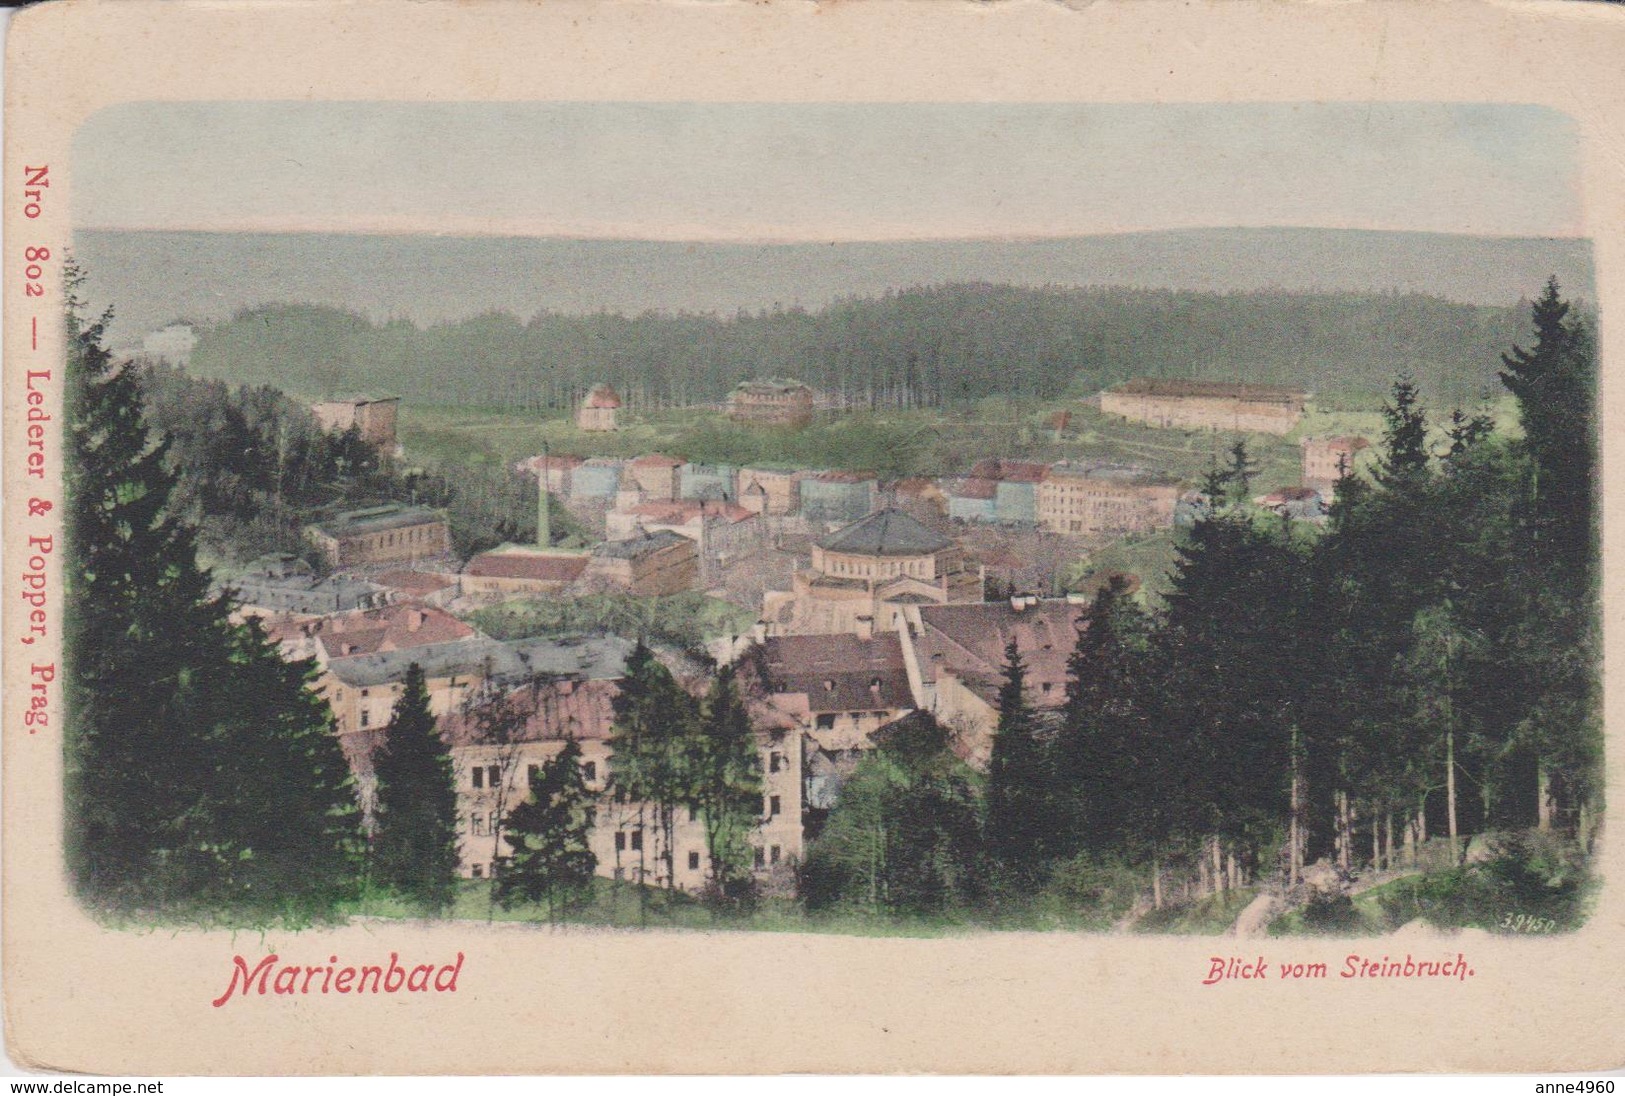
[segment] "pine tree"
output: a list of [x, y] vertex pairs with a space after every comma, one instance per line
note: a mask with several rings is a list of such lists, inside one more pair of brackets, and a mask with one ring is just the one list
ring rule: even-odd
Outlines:
[[986, 840], [993, 859], [1020, 877], [1030, 877], [1057, 849], [1055, 806], [1046, 745], [1038, 739], [1037, 721], [1025, 692], [1026, 667], [1013, 637], [1006, 646], [1003, 679], [997, 698], [999, 717], [995, 730], [988, 777]]
[[[616, 798], [638, 810], [638, 828], [643, 831], [645, 821], [652, 821], [662, 838], [659, 858], [665, 863], [667, 886], [675, 885], [673, 840], [677, 807], [693, 804], [691, 757], [695, 720], [694, 703], [641, 639], [628, 657], [619, 692], [612, 702], [614, 717], [610, 739], [612, 787]], [[647, 837], [640, 842], [638, 870], [640, 881], [647, 882]]]
[[758, 817], [762, 791], [759, 749], [733, 666], [720, 667], [704, 702], [693, 764], [693, 795], [704, 821], [712, 885], [721, 893], [749, 872], [750, 847], [747, 838]]
[[598, 862], [589, 845], [594, 797], [587, 787], [581, 764], [581, 750], [574, 738], [567, 738], [560, 752], [542, 763], [531, 777], [528, 797], [508, 814], [504, 827], [504, 839], [512, 851], [496, 867], [495, 900], [507, 910], [521, 903], [547, 902], [550, 921], [589, 893]]
[[372, 845], [374, 878], [428, 913], [441, 913], [455, 901], [459, 860], [457, 799], [452, 758], [430, 709], [425, 676], [420, 664], [410, 664], [383, 740], [373, 758], [377, 785], [374, 797], [375, 823]]
[[306, 917], [322, 914], [348, 895], [356, 851], [356, 811], [347, 770], [324, 707], [309, 690], [310, 665], [285, 665], [255, 625], [231, 626], [227, 597], [210, 593], [209, 575], [197, 563], [195, 532], [175, 515], [169, 503], [176, 478], [166, 465], [167, 442], [153, 441], [144, 422], [142, 393], [133, 370], [116, 362], [101, 343], [106, 318], [87, 324], [75, 295], [82, 275], [70, 265], [68, 273], [66, 596], [67, 848], [70, 870], [84, 899], [102, 907]]

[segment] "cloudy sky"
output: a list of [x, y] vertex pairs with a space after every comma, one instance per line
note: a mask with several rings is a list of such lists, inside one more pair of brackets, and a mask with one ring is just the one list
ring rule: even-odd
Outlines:
[[378, 232], [696, 240], [879, 240], [968, 237], [1040, 237], [1172, 228], [1281, 225], [1529, 236], [1581, 236], [1576, 128], [1565, 116], [1537, 107], [1430, 104], [1106, 105], [140, 103], [111, 107], [88, 120], [75, 138], [73, 209], [80, 228]]

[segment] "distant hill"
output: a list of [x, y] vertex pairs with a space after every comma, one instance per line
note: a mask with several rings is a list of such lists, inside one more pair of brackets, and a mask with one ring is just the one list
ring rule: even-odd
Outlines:
[[978, 282], [1019, 286], [1126, 287], [1213, 292], [1419, 293], [1468, 304], [1507, 306], [1533, 293], [1554, 273], [1572, 298], [1594, 299], [1591, 245], [1583, 240], [1462, 237], [1438, 234], [1271, 228], [1178, 231], [1034, 240], [756, 244], [557, 239], [91, 231], [75, 233], [75, 251], [90, 275], [90, 302], [117, 305], [113, 339], [127, 346], [172, 320], [221, 321], [246, 308], [281, 302], [308, 303], [353, 312], [378, 322], [401, 317], [423, 326], [459, 320], [487, 311], [503, 311], [525, 320], [542, 311], [570, 313], [714, 312], [724, 316], [774, 307], [818, 309], [840, 298], [874, 296], [909, 287]]

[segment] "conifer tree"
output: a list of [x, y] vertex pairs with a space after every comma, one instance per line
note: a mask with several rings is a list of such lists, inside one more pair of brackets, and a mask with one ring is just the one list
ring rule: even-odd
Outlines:
[[211, 593], [208, 573], [198, 566], [195, 533], [169, 506], [176, 476], [166, 466], [167, 442], [152, 440], [144, 421], [142, 394], [133, 371], [114, 360], [101, 342], [107, 317], [87, 324], [75, 294], [82, 277], [71, 263], [68, 270], [66, 597], [66, 841], [70, 870], [82, 896], [95, 906], [267, 916], [322, 915], [348, 895], [355, 865], [357, 817], [348, 773], [324, 707], [309, 690], [310, 665], [285, 665], [255, 625], [232, 626], [226, 595]]
[[[693, 803], [691, 760], [695, 715], [693, 701], [640, 639], [628, 657], [619, 692], [612, 702], [614, 717], [610, 739], [612, 788], [619, 801], [637, 807], [640, 830], [651, 820], [663, 839], [659, 858], [665, 862], [667, 886], [675, 885], [673, 838], [677, 807]], [[648, 876], [646, 836], [639, 844], [639, 878]]]
[[581, 764], [581, 748], [573, 738], [567, 738], [560, 752], [542, 763], [530, 778], [529, 795], [507, 815], [503, 836], [511, 851], [496, 871], [495, 898], [506, 910], [522, 903], [547, 902], [551, 921], [589, 892], [598, 861], [589, 844], [594, 797], [587, 787]]
[[441, 913], [455, 901], [458, 863], [457, 802], [453, 762], [430, 708], [425, 676], [420, 664], [410, 664], [383, 740], [374, 757], [375, 791], [375, 829], [372, 841], [375, 880], [400, 894], [427, 913]]
[[705, 699], [693, 757], [693, 799], [703, 817], [712, 885], [721, 893], [749, 870], [750, 847], [747, 838], [757, 819], [762, 791], [759, 749], [733, 666], [721, 666]]
[[1018, 876], [1030, 876], [1057, 851], [1055, 806], [1046, 747], [1039, 739], [1037, 721], [1025, 692], [1026, 668], [1013, 637], [1006, 646], [1003, 679], [997, 698], [999, 717], [994, 736], [988, 779], [986, 836], [991, 857]]

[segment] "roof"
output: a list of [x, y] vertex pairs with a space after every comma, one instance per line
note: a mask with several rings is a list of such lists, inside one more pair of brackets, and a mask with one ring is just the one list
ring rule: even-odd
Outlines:
[[659, 530], [625, 540], [604, 542], [593, 550], [593, 556], [616, 559], [636, 559], [679, 544], [694, 545], [693, 541], [670, 530]]
[[642, 455], [629, 462], [631, 467], [644, 468], [642, 467], [676, 468], [682, 466], [685, 462], [681, 460], [662, 454], [655, 453]]
[[591, 387], [584, 400], [584, 406], [597, 409], [610, 409], [619, 408], [622, 404], [621, 398], [609, 384], [601, 383]]
[[762, 379], [752, 379], [741, 381], [733, 391], [742, 393], [759, 392], [764, 393], [773, 392], [778, 393], [800, 391], [811, 391], [810, 386], [794, 378], [766, 378]]
[[1104, 463], [1090, 464], [1080, 464], [1063, 461], [1052, 466], [1050, 479], [1082, 479], [1115, 482], [1141, 486], [1154, 485], [1171, 485], [1177, 481], [1165, 473], [1155, 472], [1136, 466]]
[[995, 498], [997, 493], [997, 481], [991, 478], [972, 476], [957, 480], [950, 488], [950, 496], [964, 499], [991, 500]]
[[317, 402], [314, 406], [350, 405], [358, 407], [374, 403], [399, 402], [402, 397], [390, 395], [381, 395], [356, 394], [337, 397]]
[[570, 583], [579, 577], [589, 564], [589, 557], [583, 554], [572, 554], [525, 552], [496, 552], [484, 552], [470, 559], [464, 573], [473, 577], [507, 578], [546, 582]]
[[477, 635], [476, 630], [440, 609], [412, 603], [402, 603], [377, 609], [340, 613], [310, 623], [305, 633], [316, 636], [329, 659], [420, 647], [465, 640]]
[[991, 704], [1002, 682], [1006, 646], [1013, 637], [1027, 669], [1027, 684], [1039, 707], [1058, 707], [1064, 702], [1067, 662], [1076, 645], [1078, 631], [1087, 616], [1089, 606], [1060, 599], [1021, 598], [989, 602], [922, 606], [919, 611], [922, 626], [918, 646], [922, 675], [930, 682], [946, 671]]
[[971, 476], [1006, 482], [1037, 483], [1045, 479], [1050, 471], [1050, 464], [993, 458], [978, 462], [972, 469]]
[[590, 679], [618, 678], [624, 674], [625, 661], [633, 647], [633, 642], [618, 636], [556, 639], [544, 638], [503, 642], [483, 637], [406, 649], [330, 659], [327, 670], [344, 684], [358, 688], [401, 681], [411, 664], [419, 664], [429, 678], [486, 672], [497, 679], [519, 681], [531, 674], [579, 676]]
[[806, 693], [812, 712], [913, 708], [913, 701], [899, 637], [894, 633], [884, 633], [865, 640], [848, 633], [773, 637], [764, 641], [769, 688], [776, 692]]
[[860, 555], [885, 556], [911, 556], [935, 553], [951, 547], [953, 542], [930, 529], [905, 511], [884, 508], [820, 540], [817, 545], [825, 550]]
[[1340, 449], [1355, 452], [1371, 447], [1371, 442], [1364, 437], [1343, 435], [1323, 438], [1303, 438], [1302, 446], [1319, 445], [1333, 449]]
[[1116, 394], [1201, 398], [1230, 398], [1266, 402], [1286, 402], [1306, 399], [1308, 394], [1303, 389], [1242, 383], [1190, 380], [1179, 380], [1141, 377], [1126, 381], [1108, 390]]
[[553, 454], [549, 455], [536, 455], [516, 462], [516, 469], [534, 474], [546, 470], [568, 470], [584, 463], [585, 458], [567, 454]]
[[400, 528], [445, 522], [444, 515], [438, 511], [421, 507], [412, 507], [399, 504], [388, 504], [359, 510], [344, 512], [316, 524], [315, 528], [333, 537], [352, 536]]
[[380, 574], [373, 579], [377, 584], [420, 597], [443, 590], [451, 586], [454, 580], [449, 576], [437, 573], [408, 570], [397, 570]]
[[818, 482], [852, 484], [862, 483], [876, 480], [876, 474], [868, 471], [853, 471], [831, 470], [813, 473], [809, 478]]
[[756, 517], [756, 513], [736, 503], [711, 500], [677, 500], [668, 502], [662, 501], [639, 503], [619, 511], [624, 514], [636, 516], [658, 524], [685, 524], [701, 516], [724, 518], [732, 524]]
[[[503, 699], [517, 713], [524, 713], [524, 722], [512, 737], [514, 741], [526, 742], [568, 738], [579, 740], [603, 740], [610, 736], [614, 718], [613, 701], [621, 689], [617, 679], [567, 679], [544, 682], [535, 687], [522, 685], [511, 692]], [[482, 734], [478, 725], [459, 710], [449, 713], [441, 722], [441, 733], [453, 747], [481, 744]]]

